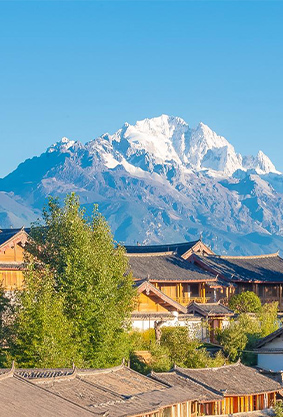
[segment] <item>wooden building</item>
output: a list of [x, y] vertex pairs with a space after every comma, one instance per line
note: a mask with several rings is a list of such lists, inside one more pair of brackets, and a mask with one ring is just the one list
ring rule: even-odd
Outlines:
[[217, 390], [213, 390], [198, 383], [190, 379], [185, 376], [180, 372], [176, 371], [157, 373], [152, 371], [150, 375], [152, 379], [168, 385], [174, 388], [179, 391], [180, 390], [193, 392], [198, 399], [196, 406], [196, 409], [193, 410], [197, 416], [202, 415], [212, 415], [218, 413], [217, 406], [223, 399], [223, 394]]
[[277, 252], [273, 254], [254, 256], [219, 256], [210, 254], [205, 256], [198, 254], [191, 254], [188, 260], [202, 269], [233, 285], [235, 289], [235, 293], [239, 293], [245, 291], [253, 291], [259, 296], [263, 304], [276, 301], [279, 306], [279, 310], [283, 312], [283, 300], [282, 296], [283, 276], [283, 260]]
[[138, 281], [137, 284], [138, 299], [134, 310], [131, 315], [132, 325], [133, 329], [143, 331], [155, 327], [155, 323], [158, 322], [163, 326], [187, 326], [192, 335], [197, 335], [201, 340], [205, 338], [207, 329], [203, 324], [202, 318], [193, 314], [187, 312], [187, 307], [178, 303], [165, 294], [149, 282], [146, 280], [144, 281]]
[[7, 291], [12, 291], [22, 287], [23, 279], [23, 274], [24, 248], [28, 238], [27, 232], [23, 229], [2, 229], [0, 232], [0, 281], [3, 287]]
[[238, 364], [217, 368], [189, 369], [176, 367], [171, 372], [161, 373], [151, 373], [150, 377], [142, 375], [123, 365], [107, 369], [79, 369], [75, 368], [51, 369], [0, 369], [0, 414], [4, 417], [56, 417], [83, 417], [87, 416], [136, 417], [196, 417], [200, 415], [216, 415], [259, 410], [270, 407], [276, 400], [276, 394], [281, 390], [281, 385], [259, 373], [254, 369]]
[[[277, 382], [263, 375], [253, 368], [245, 366], [238, 362], [237, 364], [224, 366], [217, 368], [192, 369], [177, 367], [177, 365], [171, 373], [175, 374], [171, 380], [172, 385], [178, 388], [181, 380], [183, 384], [199, 384], [205, 390], [209, 390], [221, 396], [210, 401], [198, 401], [198, 415], [220, 415], [261, 410], [271, 407], [276, 401], [276, 396], [281, 389], [281, 385]], [[156, 379], [160, 382], [168, 383], [170, 376], [168, 378], [168, 373], [162, 374], [151, 374], [152, 378]]]
[[[176, 390], [175, 388], [154, 380], [138, 373], [125, 366], [121, 365], [110, 369], [24, 369], [8, 371], [2, 370], [2, 379], [0, 369], [0, 410], [7, 412], [2, 416], [17, 417], [25, 416], [58, 417], [110, 416], [115, 417], [196, 417], [197, 403], [196, 393], [189, 390]], [[8, 399], [7, 387], [9, 387], [10, 398]], [[53, 401], [54, 409], [49, 412]]]
[[207, 254], [212, 252], [200, 241], [181, 244], [170, 245], [140, 246], [132, 247], [126, 246], [129, 262], [133, 275], [136, 280], [146, 280], [172, 299], [182, 305], [186, 306], [192, 301], [203, 303], [214, 301], [227, 297], [227, 290], [229, 293], [230, 284], [223, 280], [219, 281], [218, 277], [194, 265], [186, 260], [194, 253]]
[[234, 316], [234, 312], [224, 305], [219, 302], [215, 303], [208, 303], [204, 304], [195, 302], [192, 302], [188, 307], [187, 312], [192, 314], [196, 317], [201, 317], [204, 323], [202, 327], [207, 329], [207, 338], [211, 343], [216, 343], [216, 329], [222, 329], [228, 326], [230, 319]]
[[157, 373], [152, 372], [150, 377], [139, 374], [123, 364], [122, 365], [107, 369], [78, 369], [74, 367], [69, 369], [4, 369], [0, 370], [0, 403], [1, 417], [21, 417], [25, 416], [34, 417], [83, 417], [87, 416], [136, 417], [196, 417], [200, 415], [216, 415], [259, 410], [270, 407], [276, 400], [276, 394], [281, 390], [281, 385], [273, 380], [262, 375], [254, 369], [238, 364], [217, 368], [189, 369], [176, 367], [170, 372]]

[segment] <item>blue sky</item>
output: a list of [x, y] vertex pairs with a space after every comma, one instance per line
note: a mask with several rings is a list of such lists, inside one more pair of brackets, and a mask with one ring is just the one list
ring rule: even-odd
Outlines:
[[1, 142], [0, 163], [0, 176], [4, 176], [25, 159], [41, 153], [50, 145], [64, 136], [85, 142], [105, 132], [114, 132], [126, 121], [133, 123], [137, 120], [165, 113], [182, 117], [192, 126], [202, 121], [224, 136], [243, 154], [255, 154], [260, 148], [269, 156], [278, 168], [283, 171], [283, 2], [271, 1], [219, 1], [150, 1], [109, 2], [105, 1], [29, 1], [0, 2], [0, 138]]

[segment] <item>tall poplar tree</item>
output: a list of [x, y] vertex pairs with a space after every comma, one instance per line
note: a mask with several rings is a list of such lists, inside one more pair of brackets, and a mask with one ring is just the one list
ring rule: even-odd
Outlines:
[[17, 293], [17, 299], [18, 305], [16, 306], [17, 314], [12, 329], [12, 337], [10, 341], [10, 352], [16, 361], [18, 366], [25, 367], [70, 367], [74, 361], [79, 366], [83, 364], [83, 359], [78, 345], [73, 340], [75, 333], [75, 328], [64, 312], [64, 296], [56, 291], [54, 277], [47, 267], [35, 261], [32, 257], [28, 256], [29, 260], [29, 264], [25, 273], [25, 282], [23, 291]]
[[50, 199], [47, 207], [43, 212], [43, 222], [32, 227], [28, 250], [32, 255], [31, 259], [35, 259], [46, 266], [54, 278], [54, 290], [63, 297], [63, 307], [64, 313], [74, 328], [73, 335], [73, 342], [81, 353], [85, 366], [102, 367], [119, 363], [125, 354], [127, 336], [125, 328], [132, 309], [134, 296], [133, 283], [124, 249], [115, 243], [108, 224], [95, 206], [92, 217], [87, 219], [78, 198], [74, 193], [66, 197], [63, 208], [56, 199]]

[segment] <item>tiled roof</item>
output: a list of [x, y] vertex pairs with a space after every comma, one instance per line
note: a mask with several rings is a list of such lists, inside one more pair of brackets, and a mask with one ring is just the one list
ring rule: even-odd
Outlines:
[[32, 417], [91, 417], [92, 414], [87, 410], [80, 407], [79, 405], [68, 402], [64, 399], [57, 396], [17, 376], [10, 376], [12, 377], [0, 378], [0, 414], [4, 417], [21, 417], [25, 416]]
[[207, 388], [213, 389], [226, 395], [236, 396], [258, 394], [266, 392], [273, 392], [281, 389], [281, 385], [275, 381], [259, 373], [256, 369], [242, 365], [241, 363], [236, 363], [238, 364], [224, 366], [216, 368], [212, 368], [192, 369], [176, 367], [176, 371], [181, 374], [202, 385]]
[[17, 369], [15, 372], [16, 374], [29, 380], [45, 380], [49, 378], [51, 379], [63, 377], [69, 377], [74, 374], [74, 369], [70, 368], [60, 368], [50, 369], [46, 368], [42, 369], [32, 368], [30, 369]]
[[[266, 344], [274, 340], [275, 338], [280, 337], [283, 335], [283, 329], [282, 327], [277, 330], [271, 333], [265, 337], [261, 339], [256, 343], [255, 348], [256, 349], [264, 347]], [[281, 350], [283, 350], [283, 345], [282, 348]]]
[[0, 270], [20, 270], [24, 269], [24, 263], [22, 262], [14, 262], [4, 263], [0, 262]]
[[[14, 229], [0, 229], [0, 246], [4, 244], [7, 241], [14, 237], [15, 235], [23, 230], [22, 228], [16, 228]], [[30, 229], [24, 229], [24, 230], [28, 234]]]
[[186, 252], [199, 242], [199, 240], [194, 241], [179, 243], [174, 243], [158, 245], [133, 246], [127, 245], [125, 246], [127, 253], [151, 253], [174, 252], [181, 256], [183, 254]]
[[201, 402], [216, 401], [222, 399], [222, 394], [216, 392], [207, 388], [206, 388], [199, 384], [189, 379], [175, 371], [169, 372], [160, 372], [162, 373], [151, 372], [150, 376], [155, 380], [162, 382], [178, 389], [179, 390], [180, 388], [186, 390], [190, 395], [192, 400], [196, 398]]
[[129, 255], [128, 257], [129, 263], [135, 279], [147, 279], [150, 281], [195, 281], [199, 282], [210, 281], [216, 281], [216, 277], [214, 275], [202, 270], [198, 267], [178, 256], [171, 254], [149, 255], [146, 254], [142, 255]]
[[157, 382], [126, 367], [121, 367], [121, 368], [110, 370], [94, 372], [92, 371], [88, 372], [84, 372], [78, 373], [79, 377], [88, 382], [93, 383], [103, 389], [108, 389], [120, 395], [127, 396], [134, 395], [145, 392], [163, 389], [165, 388], [162, 384]]
[[188, 401], [208, 402], [218, 400], [225, 395], [246, 395], [252, 393], [270, 392], [279, 391], [281, 387], [278, 383], [258, 373], [253, 369], [238, 365], [208, 369], [191, 369], [178, 368], [173, 372], [157, 374], [153, 373], [151, 378], [142, 375], [122, 365], [109, 369], [36, 369], [4, 370], [0, 370], [0, 415], [14, 417], [26, 416], [33, 417], [75, 417], [96, 416], [127, 417], [140, 416], [150, 413], [159, 412], [165, 407]]
[[283, 259], [277, 254], [254, 256], [227, 257], [215, 256], [203, 256], [195, 255], [195, 261], [197, 264], [198, 259], [209, 267], [229, 280], [234, 281], [257, 281], [277, 283], [278, 282], [283, 282]]
[[197, 313], [201, 314], [205, 316], [214, 316], [219, 315], [223, 316], [228, 315], [230, 316], [234, 314], [234, 312], [224, 305], [218, 302], [216, 303], [198, 303], [194, 301], [188, 307], [188, 312], [191, 313]]

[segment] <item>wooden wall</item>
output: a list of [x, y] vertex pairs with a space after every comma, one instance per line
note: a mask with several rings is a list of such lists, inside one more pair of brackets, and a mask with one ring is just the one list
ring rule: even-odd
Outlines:
[[[11, 247], [4, 250], [0, 251], [0, 282], [5, 290], [9, 291], [22, 288], [23, 280], [23, 272], [12, 266], [16, 263], [22, 263], [24, 259], [24, 249], [19, 244], [15, 244], [15, 245]], [[10, 266], [7, 268], [6, 263]]]
[[13, 247], [0, 251], [0, 263], [17, 262], [23, 262], [24, 258], [24, 250], [19, 244], [15, 244]]
[[149, 312], [147, 313], [154, 312], [165, 312], [169, 311], [167, 310], [156, 301], [149, 295], [144, 294], [146, 293], [140, 293], [138, 297], [137, 305], [134, 311], [135, 312]]
[[9, 291], [22, 288], [24, 278], [23, 275], [23, 271], [3, 270], [0, 269], [0, 282], [3, 287], [6, 291]]

